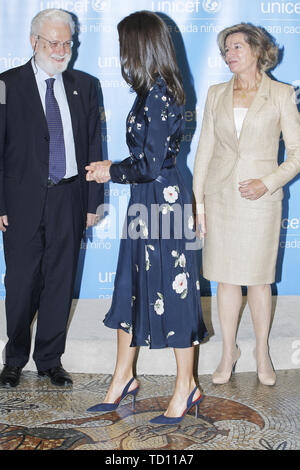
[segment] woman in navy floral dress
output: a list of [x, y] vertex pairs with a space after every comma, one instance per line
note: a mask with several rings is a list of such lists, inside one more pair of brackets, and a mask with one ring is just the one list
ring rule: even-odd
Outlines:
[[114, 183], [131, 184], [131, 196], [127, 213], [126, 230], [121, 241], [112, 305], [104, 320], [105, 325], [118, 331], [118, 352], [115, 373], [104, 402], [89, 411], [103, 411], [116, 408], [120, 400], [132, 392], [134, 396], [138, 389], [138, 382], [134, 378], [126, 389], [122, 389], [133, 375], [132, 366], [137, 346], [148, 346], [154, 348], [174, 347], [177, 366], [177, 377], [175, 391], [163, 418], [174, 419], [182, 414], [187, 407], [187, 397], [192, 394], [192, 404], [200, 400], [201, 393], [196, 386], [193, 374], [194, 345], [200, 343], [207, 334], [202, 317], [199, 279], [195, 257], [196, 252], [188, 247], [194, 240], [193, 221], [191, 197], [185, 187], [175, 161], [183, 131], [184, 95], [180, 74], [178, 70], [172, 43], [167, 26], [156, 14], [144, 11], [135, 13], [126, 18], [118, 25], [122, 71], [125, 80], [131, 85], [137, 96], [127, 119], [127, 140], [130, 156], [120, 163], [96, 162], [88, 167], [87, 179], [105, 182], [111, 179]]

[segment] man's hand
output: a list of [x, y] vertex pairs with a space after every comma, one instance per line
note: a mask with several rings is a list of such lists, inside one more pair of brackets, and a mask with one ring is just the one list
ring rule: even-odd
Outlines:
[[86, 229], [87, 228], [91, 227], [97, 224], [99, 220], [99, 216], [96, 214], [91, 213], [87, 213], [86, 225]]
[[87, 170], [86, 180], [89, 181], [95, 181], [98, 183], [105, 183], [109, 181], [110, 179], [110, 174], [109, 170], [112, 163], [110, 160], [104, 160], [106, 161], [92, 162], [89, 165], [84, 168]]
[[2, 232], [6, 232], [6, 228], [9, 224], [8, 223], [8, 219], [7, 215], [2, 215], [4, 216], [0, 216], [0, 229]]
[[268, 190], [268, 189], [263, 182], [259, 179], [250, 179], [239, 183], [240, 187], [239, 188], [240, 194], [241, 192], [241, 197], [251, 200], [256, 200], [263, 196]]

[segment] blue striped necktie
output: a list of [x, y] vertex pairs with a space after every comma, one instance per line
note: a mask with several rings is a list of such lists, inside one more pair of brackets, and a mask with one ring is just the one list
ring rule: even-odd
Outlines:
[[63, 128], [61, 116], [58, 104], [54, 94], [54, 89], [53, 89], [55, 78], [50, 78], [45, 80], [47, 85], [46, 96], [45, 100], [46, 106], [46, 116], [50, 138], [49, 149], [49, 178], [56, 184], [65, 176], [66, 170], [66, 161]]

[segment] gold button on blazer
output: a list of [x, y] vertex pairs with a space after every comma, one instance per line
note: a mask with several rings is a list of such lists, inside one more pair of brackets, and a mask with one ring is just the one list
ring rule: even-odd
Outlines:
[[[197, 213], [206, 213], [207, 234], [203, 250], [203, 273], [205, 278], [215, 281], [241, 285], [254, 285], [274, 282], [281, 221], [281, 201], [283, 197], [282, 187], [300, 172], [300, 116], [297, 110], [294, 87], [272, 80], [263, 72], [261, 84], [244, 120], [241, 132], [238, 139], [234, 120], [233, 99], [234, 76], [229, 82], [211, 86], [208, 91], [194, 169], [193, 188], [197, 206]], [[261, 179], [268, 189], [267, 193], [259, 199], [254, 201], [242, 198], [239, 191], [239, 183], [249, 179]], [[286, 151], [286, 160], [278, 166], [278, 153], [281, 134], [284, 140]]]

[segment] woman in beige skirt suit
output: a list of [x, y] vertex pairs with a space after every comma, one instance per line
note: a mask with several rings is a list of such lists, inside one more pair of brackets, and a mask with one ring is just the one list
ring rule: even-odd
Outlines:
[[[197, 206], [197, 216], [200, 227], [200, 236], [205, 237], [203, 252], [203, 273], [205, 278], [218, 282], [217, 299], [223, 342], [223, 350], [221, 362], [213, 375], [213, 382], [219, 384], [228, 382], [240, 352], [236, 344], [236, 336], [239, 313], [242, 303], [241, 285], [248, 286], [248, 300], [256, 337], [255, 355], [259, 380], [266, 385], [275, 385], [276, 377], [269, 354], [268, 341], [271, 318], [271, 285], [275, 280], [275, 270], [279, 242], [283, 193], [282, 187], [300, 171], [300, 117], [297, 109], [293, 87], [270, 79], [264, 72], [277, 64], [278, 49], [262, 28], [243, 23], [226, 29], [219, 34], [218, 42], [222, 56], [234, 75], [229, 82], [211, 86], [208, 91], [201, 133], [195, 163], [193, 188]], [[278, 150], [281, 132], [285, 143], [287, 159], [278, 167]]]

